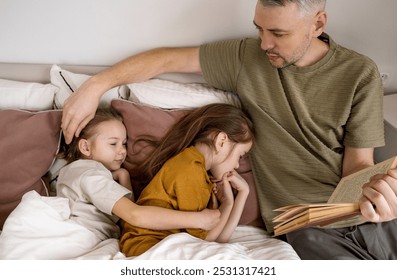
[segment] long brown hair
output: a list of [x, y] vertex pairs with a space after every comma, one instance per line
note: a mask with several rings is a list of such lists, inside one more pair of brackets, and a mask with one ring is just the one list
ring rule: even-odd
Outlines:
[[144, 138], [137, 138], [135, 143], [144, 141], [155, 148], [149, 156], [139, 164], [139, 180], [141, 184], [147, 184], [156, 174], [167, 160], [176, 155], [188, 147], [197, 143], [202, 143], [213, 149], [215, 148], [214, 140], [220, 132], [226, 133], [231, 141], [237, 143], [248, 143], [254, 140], [254, 127], [252, 122], [248, 115], [242, 110], [232, 105], [220, 103], [214, 103], [193, 110], [187, 114], [178, 122], [174, 124], [160, 141], [153, 141], [153, 139]]
[[89, 121], [87, 125], [83, 128], [78, 137], [74, 137], [72, 141], [68, 146], [63, 138], [62, 140], [60, 150], [60, 152], [57, 157], [65, 159], [69, 163], [79, 159], [83, 158], [83, 154], [80, 151], [78, 144], [81, 139], [88, 139], [92, 137], [96, 132], [95, 128], [101, 123], [106, 121], [113, 120], [117, 120], [122, 122], [122, 118], [120, 114], [116, 110], [111, 107], [108, 108], [101, 108], [97, 109], [96, 113], [93, 119]]

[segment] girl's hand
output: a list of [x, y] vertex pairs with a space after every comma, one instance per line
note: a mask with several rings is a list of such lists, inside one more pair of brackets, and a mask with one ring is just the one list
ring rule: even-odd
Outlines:
[[[249, 186], [247, 182], [234, 170], [225, 174], [222, 181], [224, 186], [222, 189], [222, 197], [227, 201], [232, 198], [233, 206], [230, 212], [228, 213], [226, 223], [223, 225], [222, 230], [219, 234], [216, 239], [217, 242], [228, 242], [232, 234], [237, 226], [244, 208], [245, 203], [249, 193]], [[232, 189], [237, 190], [237, 194], [234, 200]], [[221, 201], [221, 206], [223, 205]]]
[[217, 190], [216, 189], [216, 185], [214, 182], [214, 184], [210, 199], [207, 207], [210, 209], [217, 209], [219, 208], [219, 204], [218, 199], [216, 195]]
[[132, 191], [132, 187], [129, 172], [125, 169], [123, 167], [112, 172], [113, 179], [119, 183], [121, 185]]
[[245, 180], [237, 171], [234, 170], [229, 172], [226, 175], [227, 180], [229, 181], [232, 188], [239, 192], [247, 192], [248, 195], [249, 191], [249, 186], [247, 182]]
[[232, 188], [229, 182], [229, 177], [228, 179], [229, 173], [225, 173], [223, 176], [221, 181], [215, 183], [214, 192], [217, 198], [220, 203], [221, 204], [227, 201], [234, 201], [234, 198]]

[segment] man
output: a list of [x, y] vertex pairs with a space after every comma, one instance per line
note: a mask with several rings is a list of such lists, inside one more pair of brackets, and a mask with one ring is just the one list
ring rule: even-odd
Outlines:
[[[65, 104], [62, 124], [67, 142], [80, 131], [93, 116], [101, 95], [109, 89], [117, 85], [145, 80], [165, 72], [192, 72], [201, 73], [210, 85], [224, 90], [236, 92], [253, 119], [257, 130], [257, 140], [250, 158], [255, 178], [262, 217], [269, 232], [273, 230], [271, 220], [274, 215], [273, 209], [289, 204], [326, 202], [341, 178], [373, 164], [373, 148], [384, 144], [382, 102], [383, 91], [380, 76], [375, 64], [369, 58], [337, 45], [324, 31], [326, 24], [325, 0], [261, 0], [256, 5], [254, 23], [259, 33], [259, 39], [233, 40], [202, 45], [198, 48], [159, 48], [130, 57], [88, 80]], [[351, 228], [328, 230], [313, 228], [287, 234], [286, 239], [303, 259], [397, 259], [397, 168], [386, 175], [377, 175], [368, 183], [363, 186], [363, 195], [360, 201], [361, 214], [369, 221], [382, 223], [368, 223]]]

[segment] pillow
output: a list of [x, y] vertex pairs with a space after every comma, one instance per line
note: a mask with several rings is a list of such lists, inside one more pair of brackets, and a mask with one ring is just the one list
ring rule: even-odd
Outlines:
[[[127, 143], [128, 151], [126, 160], [124, 166], [130, 173], [132, 177], [136, 175], [135, 171], [136, 167], [135, 161], [140, 161], [147, 156], [151, 149], [149, 148], [145, 148], [144, 143], [138, 143], [133, 145], [136, 138], [139, 136], [145, 135], [154, 137], [158, 139], [162, 138], [170, 127], [185, 114], [190, 111], [182, 109], [164, 110], [154, 107], [123, 100], [113, 100], [111, 103], [112, 107], [116, 109], [123, 117], [123, 121], [127, 129]], [[136, 190], [138, 193], [135, 197], [139, 196], [140, 191]]]
[[159, 79], [152, 79], [139, 83], [133, 83], [127, 85], [130, 90], [130, 96], [129, 100], [139, 103], [141, 103], [167, 109], [176, 108], [191, 108], [203, 106], [210, 103], [228, 103], [240, 107], [240, 102], [236, 94], [216, 89], [201, 83], [181, 83]]
[[[92, 76], [81, 74], [76, 74], [66, 70], [62, 69], [57, 65], [53, 65], [50, 71], [50, 75], [51, 83], [55, 86], [59, 88], [55, 95], [55, 106], [59, 109], [63, 108], [64, 103], [67, 98], [82, 84]], [[101, 97], [99, 107], [106, 107], [110, 106], [111, 100], [117, 98], [128, 99], [129, 95], [129, 89], [125, 86], [121, 86], [110, 89]]]
[[54, 98], [57, 87], [51, 84], [45, 84], [30, 82], [24, 82], [2, 79], [0, 79], [0, 109], [20, 109], [33, 111], [48, 110], [53, 108]]
[[16, 110], [2, 110], [0, 113], [0, 125], [1, 129], [0, 136], [0, 217], [0, 228], [2, 228], [4, 221], [11, 212], [18, 204], [22, 198], [23, 194], [31, 190], [35, 190], [42, 195], [47, 195], [47, 191], [41, 179], [49, 169], [53, 162], [58, 149], [60, 137], [60, 130], [62, 111], [43, 111], [35, 113], [26, 111]]
[[[122, 115], [127, 131], [128, 140], [127, 147], [128, 147], [127, 156], [124, 166], [132, 176], [136, 176], [136, 165], [133, 159], [136, 158], [141, 159], [146, 156], [151, 151], [141, 146], [139, 148], [138, 144], [133, 147], [134, 139], [141, 135], [148, 135], [159, 139], [164, 136], [170, 127], [184, 115], [190, 111], [186, 109], [181, 109], [167, 110], [123, 100], [113, 100], [111, 104], [113, 108], [117, 110]], [[254, 181], [248, 157], [241, 160], [239, 169], [237, 170], [247, 181], [250, 186], [250, 192], [244, 210], [240, 219], [239, 224], [261, 226], [263, 225], [259, 209]], [[134, 192], [137, 198], [142, 190], [139, 186], [134, 186]]]

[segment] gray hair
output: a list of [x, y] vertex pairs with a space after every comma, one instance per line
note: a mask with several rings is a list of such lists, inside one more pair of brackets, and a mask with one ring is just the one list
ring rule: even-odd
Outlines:
[[300, 9], [302, 14], [308, 14], [317, 10], [320, 8], [320, 10], [324, 10], [325, 8], [326, 0], [257, 0], [264, 6], [285, 6], [289, 4], [296, 4]]

